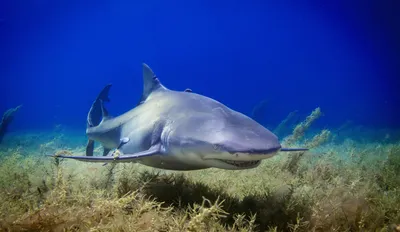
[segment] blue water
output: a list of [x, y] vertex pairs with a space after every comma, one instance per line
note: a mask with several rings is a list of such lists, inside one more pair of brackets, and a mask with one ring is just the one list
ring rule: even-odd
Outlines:
[[400, 128], [399, 98], [400, 8], [398, 1], [365, 1], [361, 4], [354, 1], [262, 1], [130, 1], [124, 0], [108, 1], [100, 0], [93, 1], [6, 0], [0, 2], [0, 95], [1, 99], [0, 112], [23, 103], [10, 129], [17, 130], [45, 130], [60, 124], [85, 132], [87, 110], [105, 83], [113, 83], [109, 107], [110, 114], [117, 115], [134, 107], [142, 94], [141, 63], [147, 62], [167, 88], [178, 90], [191, 89], [195, 92], [211, 97], [249, 116], [254, 106], [261, 101], [267, 100], [266, 106], [256, 119], [267, 126], [276, 126], [290, 112], [296, 110], [304, 117], [317, 107], [321, 107], [325, 115], [314, 125], [326, 128], [336, 128], [351, 119], [355, 124], [373, 128]]

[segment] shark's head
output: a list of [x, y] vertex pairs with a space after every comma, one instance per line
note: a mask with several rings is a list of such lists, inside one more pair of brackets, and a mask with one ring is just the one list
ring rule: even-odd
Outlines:
[[225, 169], [245, 169], [257, 167], [261, 162], [261, 160], [274, 156], [281, 148], [278, 138], [271, 132], [250, 118], [235, 111], [223, 107], [211, 114], [205, 114], [199, 113], [185, 119], [180, 120], [179, 125], [172, 130], [168, 135], [167, 149], [171, 149], [175, 154], [179, 153], [188, 160], [193, 159], [193, 162], [202, 163], [207, 166]]

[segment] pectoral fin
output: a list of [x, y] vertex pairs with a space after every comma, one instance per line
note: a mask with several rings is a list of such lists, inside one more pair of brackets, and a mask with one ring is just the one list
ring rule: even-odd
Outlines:
[[288, 152], [301, 151], [307, 151], [310, 149], [306, 148], [281, 148], [280, 151], [284, 152]]
[[114, 162], [116, 163], [123, 162], [133, 162], [138, 159], [157, 155], [161, 155], [160, 146], [154, 146], [150, 148], [150, 149], [136, 153], [132, 154], [124, 154], [120, 151], [116, 149], [117, 154], [104, 156], [82, 156], [54, 155], [49, 155], [52, 157], [59, 158], [72, 159], [81, 161], [86, 162], [95, 162], [110, 163]]

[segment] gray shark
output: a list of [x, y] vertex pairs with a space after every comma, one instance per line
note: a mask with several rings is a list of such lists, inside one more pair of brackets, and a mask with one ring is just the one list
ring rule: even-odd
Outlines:
[[[107, 85], [93, 103], [88, 115], [86, 133], [89, 140], [85, 156], [74, 156], [60, 155], [55, 157], [91, 162], [113, 163], [126, 162], [137, 162], [147, 166], [169, 170], [194, 170], [212, 168], [228, 169], [233, 170], [255, 168], [265, 159], [272, 157], [280, 151], [305, 151], [305, 148], [282, 148], [278, 138], [270, 131], [252, 119], [238, 112], [211, 98], [195, 93], [189, 89], [182, 91], [176, 91], [166, 88], [155, 75], [148, 65], [143, 64], [143, 94], [137, 106], [122, 115], [115, 117], [110, 117], [103, 103], [109, 101], [108, 95], [111, 85]], [[103, 156], [93, 156], [93, 147], [94, 141], [100, 142], [104, 148]]]

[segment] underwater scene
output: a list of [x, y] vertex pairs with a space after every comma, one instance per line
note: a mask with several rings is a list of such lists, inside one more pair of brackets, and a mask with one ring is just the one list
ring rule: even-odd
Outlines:
[[207, 1], [161, 1], [94, 0], [82, 1], [16, 0], [0, 2], [0, 98], [0, 231], [289, 231], [293, 232], [310, 231], [400, 231], [400, 75], [400, 2], [396, 1], [302, 1]]

